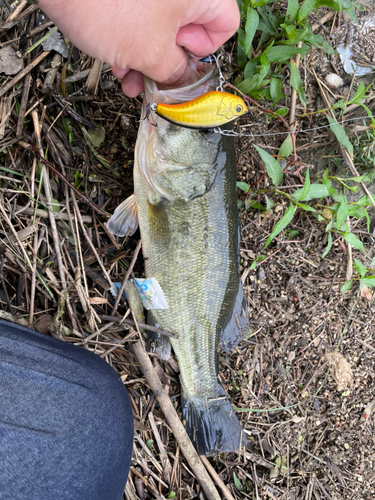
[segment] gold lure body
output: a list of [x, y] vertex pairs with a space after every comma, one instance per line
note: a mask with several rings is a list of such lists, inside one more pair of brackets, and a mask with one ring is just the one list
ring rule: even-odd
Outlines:
[[234, 120], [240, 116], [248, 112], [246, 105], [241, 97], [228, 93], [217, 91], [210, 91], [197, 98], [187, 102], [179, 104], [166, 104], [158, 103], [155, 109], [155, 113], [167, 120], [178, 125], [190, 128], [201, 129], [214, 128]]

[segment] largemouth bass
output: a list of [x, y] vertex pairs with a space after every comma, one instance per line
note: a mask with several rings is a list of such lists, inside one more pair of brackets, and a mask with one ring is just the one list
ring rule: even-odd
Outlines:
[[[186, 421], [186, 429], [199, 453], [207, 455], [235, 451], [247, 440], [218, 377], [218, 345], [229, 351], [248, 329], [247, 306], [239, 276], [239, 225], [236, 195], [236, 168], [234, 140], [209, 130], [192, 130], [173, 124], [152, 113], [151, 119], [157, 127], [146, 121], [141, 122], [135, 149], [134, 194], [119, 206], [107, 224], [109, 230], [120, 237], [134, 232], [139, 224], [141, 235], [146, 277], [157, 278], [170, 308], [163, 310], [152, 310], [154, 320], [161, 328], [179, 334], [179, 339], [170, 340], [180, 368], [182, 392], [182, 419]], [[196, 82], [181, 89], [158, 89], [156, 83], [146, 79], [143, 106], [143, 117], [150, 103], [179, 103], [188, 101], [216, 88], [217, 82], [216, 71], [204, 64], [195, 62], [197, 66]]]

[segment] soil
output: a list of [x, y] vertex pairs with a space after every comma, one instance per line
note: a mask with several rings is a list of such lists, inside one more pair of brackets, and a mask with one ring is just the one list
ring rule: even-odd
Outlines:
[[[361, 290], [356, 274], [349, 292], [341, 292], [355, 258], [365, 265], [370, 276], [375, 274], [374, 218], [370, 209], [370, 233], [365, 218], [351, 220], [351, 231], [363, 244], [364, 252], [350, 246], [336, 233], [331, 251], [323, 259], [322, 255], [327, 244], [327, 219], [319, 220], [310, 212], [297, 210], [290, 225], [264, 249], [268, 237], [289, 206], [288, 198], [275, 192], [253, 143], [276, 155], [285, 135], [267, 135], [286, 131], [283, 125], [250, 106], [250, 113], [236, 127], [251, 125], [252, 137], [237, 138], [238, 180], [252, 187], [247, 201], [243, 190], [238, 190], [241, 224], [241, 276], [250, 310], [249, 333], [231, 354], [219, 353], [220, 378], [247, 436], [247, 446], [234, 453], [208, 459], [235, 499], [355, 500], [375, 498], [375, 308], [372, 290]], [[135, 416], [135, 437], [132, 467], [124, 499], [205, 498], [133, 356], [131, 346], [139, 334], [127, 325], [103, 321], [100, 317], [111, 314], [114, 303], [109, 282], [122, 282], [137, 245], [139, 234], [118, 240], [106, 232], [105, 219], [92, 204], [109, 213], [131, 193], [135, 143], [140, 113], [140, 99], [127, 99], [109, 69], [97, 75], [98, 93], [85, 89], [87, 75], [76, 82], [62, 84], [63, 79], [95, 67], [93, 60], [72, 46], [67, 58], [54, 59], [54, 51], [46, 57], [25, 77], [5, 90], [13, 76], [3, 76], [0, 85], [2, 120], [0, 127], [1, 164], [0, 169], [0, 278], [0, 316], [85, 348], [105, 358], [119, 374], [129, 392]], [[280, 190], [290, 195], [302, 185], [301, 172], [309, 168], [313, 181], [320, 182], [326, 167], [331, 175], [350, 177], [333, 136], [325, 128], [297, 135], [297, 162], [291, 160], [286, 166]], [[322, 80], [328, 72], [338, 72], [347, 85], [332, 93], [336, 96], [355, 92], [360, 82], [344, 73], [339, 58], [329, 58], [313, 48], [300, 66], [307, 98], [307, 113], [323, 108], [312, 67]], [[39, 23], [36, 11], [4, 32], [2, 40], [23, 51], [46, 32], [27, 37]], [[354, 162], [361, 174], [373, 172], [370, 128], [352, 130], [356, 145]], [[173, 357], [169, 361], [157, 363], [158, 375], [180, 413], [178, 367]], [[298, 122], [299, 130], [327, 125], [324, 115], [316, 120], [313, 115]], [[37, 150], [64, 175], [68, 183], [52, 169], [36, 161]], [[54, 63], [58, 65], [52, 89], [43, 86]], [[137, 278], [143, 276], [143, 261], [140, 253], [132, 271]], [[115, 314], [120, 317], [131, 313], [123, 299]], [[39, 45], [25, 62], [25, 67], [44, 51]], [[328, 40], [332, 20], [318, 29]], [[291, 90], [285, 77], [285, 106], [289, 107]], [[253, 203], [266, 204], [266, 195], [274, 205], [266, 212]], [[161, 461], [159, 439], [167, 453], [167, 461]], [[46, 198], [48, 180], [43, 172], [48, 172], [52, 205]], [[328, 208], [334, 201], [325, 198], [321, 205]], [[261, 255], [265, 257], [252, 269], [252, 263]], [[304, 112], [297, 104], [296, 118]], [[90, 128], [90, 124], [100, 125], [100, 131]], [[47, 205], [54, 207], [51, 218]], [[367, 104], [372, 109], [372, 95]]]

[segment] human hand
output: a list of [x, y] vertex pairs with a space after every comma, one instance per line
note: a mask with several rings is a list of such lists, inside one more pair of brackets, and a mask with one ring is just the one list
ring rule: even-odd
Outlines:
[[39, 0], [40, 7], [72, 42], [80, 49], [93, 57], [112, 65], [114, 75], [122, 80], [123, 92], [130, 97], [136, 97], [143, 89], [143, 74], [161, 83], [171, 85], [181, 85], [189, 79], [190, 67], [187, 63], [187, 51], [200, 58], [216, 51], [222, 44], [234, 34], [239, 24], [239, 13], [236, 0], [100, 0], [96, 1], [84, 0]]

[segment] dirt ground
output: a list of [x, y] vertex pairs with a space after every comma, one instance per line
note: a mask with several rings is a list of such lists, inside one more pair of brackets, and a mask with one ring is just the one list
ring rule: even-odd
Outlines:
[[[38, 58], [34, 68], [16, 81], [17, 73], [2, 77], [0, 84], [1, 121], [0, 126], [0, 316], [95, 352], [116, 369], [129, 392], [135, 416], [135, 439], [131, 471], [124, 499], [170, 498], [187, 499], [204, 497], [130, 348], [139, 336], [132, 326], [109, 321], [115, 300], [109, 291], [110, 282], [122, 282], [138, 244], [139, 232], [130, 238], [116, 239], [104, 227], [105, 218], [91, 204], [111, 214], [117, 205], [132, 193], [132, 173], [141, 99], [127, 100], [110, 71], [72, 47], [65, 56], [46, 53], [39, 44], [23, 63], [25, 68]], [[284, 136], [268, 134], [286, 131], [280, 122], [271, 121], [251, 105], [250, 112], [236, 127], [250, 125], [254, 136], [237, 139], [238, 180], [251, 186], [251, 201], [265, 204], [265, 194], [275, 204], [267, 213], [247, 206], [244, 191], [238, 190], [241, 224], [241, 276], [250, 310], [249, 334], [230, 355], [220, 353], [220, 378], [247, 436], [248, 445], [234, 454], [224, 454], [208, 459], [215, 472], [228, 487], [233, 498], [293, 500], [371, 500], [375, 498], [375, 310], [373, 292], [361, 294], [357, 280], [346, 294], [341, 293], [351, 261], [358, 259], [374, 274], [375, 236], [368, 232], [365, 218], [351, 221], [351, 231], [362, 241], [365, 252], [351, 248], [336, 235], [330, 253], [321, 258], [327, 244], [326, 221], [318, 221], [312, 214], [298, 209], [290, 225], [264, 250], [266, 240], [290, 202], [274, 192], [265, 174], [265, 168], [254, 148], [253, 143], [276, 155]], [[311, 176], [319, 182], [326, 167], [332, 175], [348, 175], [334, 138], [324, 129], [297, 135], [298, 164], [288, 163], [280, 189], [290, 194], [302, 185], [296, 167], [310, 168]], [[328, 72], [337, 71], [346, 83], [335, 95], [356, 91], [359, 81], [345, 74], [338, 57], [330, 58], [313, 48], [301, 65], [309, 112], [321, 109], [319, 90], [310, 70], [314, 65], [321, 80]], [[1, 46], [23, 51], [38, 40], [48, 27], [35, 6], [31, 6], [27, 16], [0, 26]], [[176, 409], [180, 413], [178, 367], [173, 357], [167, 362], [157, 362], [157, 371]], [[363, 129], [352, 132], [359, 150], [374, 147]], [[328, 124], [324, 117], [298, 121], [300, 130]], [[363, 154], [354, 156], [361, 173], [372, 173], [373, 166], [362, 163]], [[132, 271], [137, 278], [143, 276], [143, 260], [140, 252]], [[68, 180], [35, 159], [39, 151]], [[116, 319], [130, 314], [124, 300], [116, 306]], [[289, 107], [291, 90], [287, 78], [284, 83], [285, 105]], [[329, 38], [332, 20], [318, 29]], [[266, 256], [254, 269], [249, 269], [258, 255]], [[229, 78], [239, 72], [234, 63]], [[304, 109], [297, 104], [296, 118]], [[372, 93], [367, 103], [371, 109]], [[370, 214], [372, 232], [374, 216]], [[235, 41], [227, 49], [235, 49]]]

